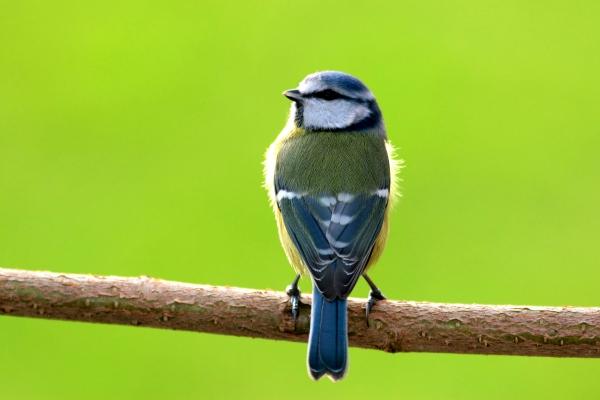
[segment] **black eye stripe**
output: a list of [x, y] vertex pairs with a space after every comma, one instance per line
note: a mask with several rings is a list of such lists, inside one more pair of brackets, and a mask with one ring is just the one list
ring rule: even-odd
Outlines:
[[352, 99], [349, 97], [341, 94], [333, 90], [329, 89], [327, 89], [320, 91], [311, 93], [304, 96], [305, 97], [317, 98], [322, 99], [328, 101], [338, 99]]

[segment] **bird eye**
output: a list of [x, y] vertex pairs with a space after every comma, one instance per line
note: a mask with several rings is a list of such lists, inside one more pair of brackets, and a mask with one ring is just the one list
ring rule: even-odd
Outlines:
[[344, 96], [335, 91], [330, 89], [327, 89], [322, 91], [314, 93], [313, 96], [314, 97], [329, 101], [330, 100], [338, 99]]

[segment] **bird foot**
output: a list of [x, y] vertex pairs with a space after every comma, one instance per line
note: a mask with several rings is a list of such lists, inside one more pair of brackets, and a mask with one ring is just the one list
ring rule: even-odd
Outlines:
[[367, 327], [369, 327], [369, 315], [377, 301], [386, 299], [379, 289], [370, 290], [368, 300], [366, 306], [365, 314]]
[[299, 315], [300, 301], [301, 292], [298, 287], [298, 280], [296, 279], [293, 283], [287, 286], [286, 290], [286, 294], [290, 297], [291, 311], [292, 317], [295, 323]]

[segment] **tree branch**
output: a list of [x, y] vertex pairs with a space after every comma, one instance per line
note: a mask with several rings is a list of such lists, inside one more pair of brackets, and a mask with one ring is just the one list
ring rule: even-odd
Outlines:
[[[159, 280], [146, 277], [130, 278], [37, 272], [0, 268], [0, 314], [18, 316], [130, 325], [193, 331], [281, 340], [306, 341], [309, 327], [310, 296], [303, 296], [299, 319], [294, 323], [291, 318], [287, 296], [281, 292], [200, 285]], [[570, 357], [600, 357], [600, 308], [467, 305], [417, 302], [386, 301], [378, 302], [370, 317], [370, 327], [366, 326], [364, 311], [365, 300], [349, 299], [349, 336], [351, 345], [393, 352], [435, 352]]]

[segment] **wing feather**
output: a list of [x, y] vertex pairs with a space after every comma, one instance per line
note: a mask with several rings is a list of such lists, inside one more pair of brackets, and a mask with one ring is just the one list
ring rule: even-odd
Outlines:
[[[314, 280], [317, 287], [327, 299], [346, 298], [349, 294], [362, 274], [370, 256], [374, 244], [382, 225], [387, 204], [387, 197], [383, 197], [374, 192], [369, 194], [357, 194], [345, 193], [321, 195], [299, 194], [278, 196], [278, 207], [280, 208], [285, 226]], [[281, 184], [276, 186], [276, 191], [286, 190]]]

